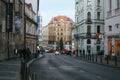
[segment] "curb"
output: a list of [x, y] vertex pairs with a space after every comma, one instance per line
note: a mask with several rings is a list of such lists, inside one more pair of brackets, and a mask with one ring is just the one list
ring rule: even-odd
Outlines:
[[84, 59], [79, 58], [81, 59], [80, 60], [88, 61], [92, 63], [96, 63], [97, 64], [106, 66], [114, 68], [116, 68], [120, 69], [120, 67], [116, 66], [114, 66], [107, 64], [96, 62]]
[[27, 66], [28, 68], [29, 66], [29, 65], [33, 63], [35, 61], [36, 61], [41, 58], [45, 56], [46, 55], [40, 55], [38, 58], [34, 58], [27, 63], [26, 62]]

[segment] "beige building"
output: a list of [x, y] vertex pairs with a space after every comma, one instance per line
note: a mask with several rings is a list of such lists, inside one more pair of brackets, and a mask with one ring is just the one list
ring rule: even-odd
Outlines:
[[35, 53], [36, 49], [36, 45], [37, 41], [36, 43], [37, 39], [37, 35], [36, 37], [37, 33], [36, 35], [37, 27], [37, 16], [35, 12], [33, 11], [32, 4], [30, 3], [26, 3], [25, 10], [26, 21], [25, 19], [26, 23], [26, 37], [25, 35], [26, 39], [26, 47], [29, 47], [31, 52], [31, 53]]
[[49, 48], [48, 41], [48, 26], [44, 26], [43, 28], [42, 26], [42, 44], [44, 48]]
[[48, 39], [49, 41], [48, 40], [49, 45], [53, 46], [55, 50], [58, 45], [59, 45], [60, 39], [62, 39], [64, 46], [64, 48], [69, 49], [70, 49], [71, 41], [72, 36], [70, 35], [72, 35], [72, 31], [71, 28], [72, 28], [74, 23], [71, 19], [66, 16], [57, 16], [53, 18], [52, 19], [48, 25], [49, 35]]

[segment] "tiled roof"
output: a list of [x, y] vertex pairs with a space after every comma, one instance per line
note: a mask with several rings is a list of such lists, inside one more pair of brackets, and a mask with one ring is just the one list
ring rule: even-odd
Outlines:
[[55, 16], [57, 17], [53, 17], [51, 21], [48, 23], [51, 24], [54, 22], [52, 21], [60, 21], [61, 19], [65, 21], [71, 21], [69, 22], [73, 23], [73, 20], [66, 16]]

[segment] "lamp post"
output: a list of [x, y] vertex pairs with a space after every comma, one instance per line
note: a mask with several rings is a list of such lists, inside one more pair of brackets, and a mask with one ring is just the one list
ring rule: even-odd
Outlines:
[[24, 1], [24, 48], [26, 48], [26, 20], [25, 7], [25, 0]]

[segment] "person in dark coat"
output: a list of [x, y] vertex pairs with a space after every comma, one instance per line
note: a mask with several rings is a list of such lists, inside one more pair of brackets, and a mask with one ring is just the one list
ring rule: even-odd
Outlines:
[[27, 60], [28, 61], [29, 61], [31, 56], [31, 52], [29, 48], [26, 48]]

